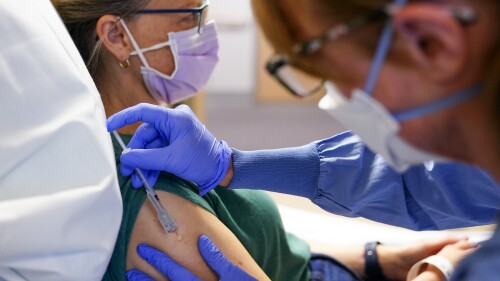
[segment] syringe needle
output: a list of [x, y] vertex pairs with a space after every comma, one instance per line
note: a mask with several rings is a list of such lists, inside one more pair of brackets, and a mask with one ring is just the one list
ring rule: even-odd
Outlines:
[[[141, 180], [146, 190], [148, 199], [149, 199], [156, 210], [157, 210], [159, 222], [167, 233], [175, 232], [179, 241], [182, 237], [177, 232], [177, 225], [167, 211], [163, 207], [159, 202], [159, 198], [155, 191], [149, 184], [149, 183], [140, 169], [136, 168], [134, 170]], [[127, 148], [124, 143], [119, 134], [115, 131], [112, 131], [113, 134], [120, 145], [124, 151], [128, 149]]]

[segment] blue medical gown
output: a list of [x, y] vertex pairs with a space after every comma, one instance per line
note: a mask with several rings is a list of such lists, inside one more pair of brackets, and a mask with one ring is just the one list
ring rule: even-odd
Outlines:
[[381, 156], [375, 154], [362, 144], [358, 137], [347, 132], [300, 147], [246, 152], [233, 150], [234, 175], [230, 188], [239, 188], [260, 189], [305, 197], [329, 212], [350, 217], [363, 217], [376, 221], [415, 230], [427, 230], [446, 229], [488, 224], [493, 223], [500, 206], [500, 188], [486, 173], [477, 168], [468, 165], [455, 163], [430, 163], [414, 167], [403, 174], [398, 173], [388, 166]]
[[500, 280], [500, 231], [497, 225], [497, 228], [493, 236], [490, 240], [484, 242], [479, 249], [478, 249], [471, 255], [462, 261], [456, 270], [450, 281], [496, 281]]
[[[260, 189], [305, 197], [329, 212], [350, 217], [363, 217], [384, 223], [416, 230], [430, 230], [455, 228], [494, 223], [500, 204], [500, 189], [497, 183], [484, 172], [477, 168], [463, 164], [453, 163], [430, 163], [413, 167], [403, 174], [399, 174], [390, 168], [379, 155], [375, 154], [362, 144], [359, 138], [348, 132], [300, 147], [283, 149], [246, 152], [233, 150], [234, 175], [230, 188], [239, 188]], [[450, 281], [477, 281], [500, 280], [500, 233], [498, 228], [493, 237], [459, 265]]]

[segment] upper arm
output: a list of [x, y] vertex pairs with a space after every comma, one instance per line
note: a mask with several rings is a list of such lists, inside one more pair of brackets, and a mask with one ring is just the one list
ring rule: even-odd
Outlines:
[[206, 280], [219, 280], [218, 276], [205, 263], [198, 250], [198, 237], [206, 234], [228, 259], [251, 275], [260, 280], [268, 278], [233, 233], [215, 216], [203, 208], [185, 199], [170, 193], [158, 191], [160, 201], [176, 222], [178, 227], [177, 231], [183, 238], [179, 241], [174, 233], [166, 233], [157, 220], [157, 214], [150, 202], [146, 200], [141, 208], [131, 234], [127, 255], [127, 270], [135, 268], [148, 274], [156, 280], [165, 280], [159, 272], [138, 256], [136, 249], [138, 244], [145, 243], [167, 254], [178, 263], [188, 269], [199, 278]]

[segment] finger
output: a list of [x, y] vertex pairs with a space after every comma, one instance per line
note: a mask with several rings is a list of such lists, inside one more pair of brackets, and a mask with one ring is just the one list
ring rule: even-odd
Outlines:
[[[147, 171], [141, 170], [143, 174], [149, 185], [149, 186], [153, 187], [155, 184], [159, 175], [160, 171]], [[135, 189], [142, 187], [144, 183], [140, 176], [135, 173], [132, 176], [132, 184]]]
[[120, 172], [123, 176], [127, 177], [133, 174], [134, 172], [134, 168], [130, 166], [126, 165], [124, 165], [120, 160]]
[[143, 186], [143, 182], [142, 181], [138, 175], [134, 173], [131, 178], [131, 182], [133, 187], [136, 189], [137, 189]]
[[420, 245], [424, 248], [428, 249], [430, 252], [430, 254], [434, 254], [438, 252], [444, 247], [451, 244], [454, 244], [465, 239], [467, 239], [467, 237], [462, 235], [446, 235], [446, 236], [433, 239], [429, 239], [423, 240], [418, 244]]
[[137, 129], [127, 146], [128, 148], [135, 149], [142, 149], [146, 148], [146, 146], [154, 140], [159, 137], [158, 131], [155, 129], [153, 125], [146, 123], [144, 123]]
[[148, 149], [152, 149], [166, 147], [164, 146], [169, 145], [163, 141], [159, 138], [154, 139], [154, 140], [147, 144], [145, 148]]
[[230, 263], [220, 250], [215, 246], [207, 236], [203, 235], [198, 239], [198, 247], [203, 258], [212, 269], [217, 272], [219, 276], [223, 274], [227, 269], [227, 268]]
[[160, 171], [148, 171], [147, 179], [150, 186], [154, 186], [155, 185], [160, 173]]
[[194, 113], [191, 108], [187, 105], [186, 104], [182, 104], [178, 106], [174, 109], [181, 111], [194, 115]]
[[[154, 186], [159, 175], [160, 171], [154, 171], [148, 170], [150, 171], [143, 171], [143, 174], [149, 185], [149, 186], [153, 187]], [[141, 182], [142, 184], [142, 181]]]
[[477, 248], [479, 247], [479, 243], [473, 241], [469, 241], [468, 243], [468, 247], [471, 248]]
[[457, 244], [460, 249], [464, 249], [464, 250], [468, 249], [475, 248], [479, 245], [475, 242], [471, 241], [461, 241], [457, 243]]
[[198, 247], [203, 258], [207, 263], [219, 276], [220, 280], [230, 280], [253, 281], [258, 281], [254, 278], [248, 274], [239, 267], [235, 265], [227, 259], [224, 255], [210, 240], [206, 235], [201, 235], [198, 241]]
[[138, 270], [134, 269], [132, 269], [126, 273], [126, 276], [129, 281], [153, 281], [155, 280], [148, 275]]
[[125, 152], [120, 156], [120, 160], [122, 165], [129, 166], [134, 168], [140, 168], [146, 170], [163, 170], [167, 171], [171, 168], [172, 164], [168, 164], [167, 160], [171, 157], [172, 153], [172, 149], [168, 146], [160, 148], [152, 149], [135, 149]]
[[165, 254], [144, 244], [138, 245], [137, 251], [140, 256], [148, 262], [155, 267], [166, 276], [173, 281], [182, 280], [202, 281], [199, 279], [186, 269]]
[[109, 132], [140, 121], [147, 123], [154, 123], [157, 118], [163, 114], [168, 114], [167, 109], [157, 105], [153, 105], [145, 103], [142, 103], [123, 110], [113, 115], [107, 119], [106, 123], [107, 129]]

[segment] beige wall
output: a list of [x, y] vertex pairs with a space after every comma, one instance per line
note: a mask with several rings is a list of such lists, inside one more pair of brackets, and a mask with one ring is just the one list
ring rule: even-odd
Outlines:
[[293, 96], [283, 87], [277, 82], [274, 79], [265, 69], [265, 65], [267, 61], [273, 54], [273, 50], [260, 31], [259, 33], [257, 42], [258, 54], [256, 82], [256, 100], [260, 103], [317, 103], [322, 96], [318, 95], [309, 98], [301, 99]]
[[201, 122], [205, 123], [206, 118], [205, 97], [206, 93], [202, 91], [196, 95], [180, 103], [171, 106], [171, 107], [175, 107], [181, 104], [185, 104], [189, 106], [193, 111]]

